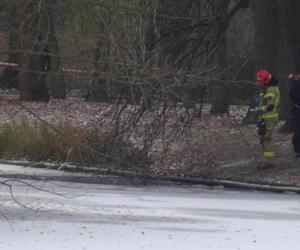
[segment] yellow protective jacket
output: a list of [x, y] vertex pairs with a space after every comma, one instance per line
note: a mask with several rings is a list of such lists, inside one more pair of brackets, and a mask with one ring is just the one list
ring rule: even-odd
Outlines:
[[260, 114], [258, 118], [258, 120], [271, 121], [278, 121], [279, 119], [279, 112], [280, 96], [280, 92], [278, 87], [276, 86], [270, 86], [265, 89], [265, 92], [260, 95], [260, 99], [259, 108]]

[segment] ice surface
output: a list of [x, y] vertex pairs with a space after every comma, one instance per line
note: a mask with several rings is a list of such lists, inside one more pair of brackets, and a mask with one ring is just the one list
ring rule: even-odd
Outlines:
[[132, 187], [54, 182], [43, 183], [28, 181], [34, 185], [65, 195], [60, 196], [32, 189], [18, 183], [14, 183], [13, 194], [18, 201], [32, 209], [26, 209], [13, 201], [8, 189], [0, 185], [0, 250], [56, 250], [60, 249], [81, 250], [115, 250], [119, 249], [134, 250], [142, 249], [164, 250], [239, 249], [246, 250], [250, 249], [261, 250], [282, 250], [299, 249], [300, 243], [300, 197], [296, 195], [284, 195], [254, 192], [244, 192], [220, 190], [214, 190], [201, 187]]

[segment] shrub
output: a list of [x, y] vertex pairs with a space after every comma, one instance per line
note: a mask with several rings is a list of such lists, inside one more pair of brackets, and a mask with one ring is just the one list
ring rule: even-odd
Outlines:
[[63, 121], [61, 121], [56, 124], [50, 126], [39, 123], [28, 124], [25, 120], [15, 124], [5, 124], [0, 126], [0, 157], [7, 159], [25, 159], [33, 161], [45, 161], [70, 162], [75, 164], [94, 165], [112, 164], [116, 167], [125, 168], [130, 168], [140, 166], [142, 161], [148, 157], [141, 157], [141, 154], [134, 154], [135, 151], [133, 145], [119, 137], [113, 136], [112, 132], [95, 131], [85, 128], [75, 126]]

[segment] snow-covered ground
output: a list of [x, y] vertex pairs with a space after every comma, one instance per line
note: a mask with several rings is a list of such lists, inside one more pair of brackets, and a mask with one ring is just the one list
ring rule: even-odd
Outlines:
[[44, 189], [61, 194], [62, 196], [36, 190], [27, 187], [20, 183], [14, 183], [13, 188], [13, 193], [16, 200], [31, 209], [25, 208], [13, 201], [9, 191], [6, 187], [0, 185], [0, 250], [56, 250], [60, 249], [81, 250], [115, 250], [119, 249], [134, 250], [142, 249], [165, 250], [235, 249], [276, 250], [284, 250], [299, 249], [300, 243], [300, 197], [296, 195], [282, 195], [265, 193], [215, 190], [199, 187], [133, 187], [56, 182], [49, 182], [45, 183], [28, 181], [33, 184]]

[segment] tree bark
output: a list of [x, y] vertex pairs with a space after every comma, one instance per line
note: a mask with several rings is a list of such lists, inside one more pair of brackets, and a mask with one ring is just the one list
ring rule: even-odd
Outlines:
[[[26, 4], [20, 20], [24, 20], [20, 27], [19, 31], [21, 35], [20, 49], [24, 52], [21, 57], [20, 63], [21, 67], [21, 71], [19, 79], [20, 95], [20, 99], [26, 101], [48, 101], [50, 97], [47, 82], [47, 77], [52, 96], [59, 99], [66, 97], [66, 87], [63, 74], [62, 75], [59, 48], [55, 32], [54, 7], [57, 2], [44, 1], [40, 7], [36, 1], [30, 0]], [[50, 69], [50, 74], [48, 74]]]
[[228, 83], [225, 82], [226, 78], [225, 72], [226, 68], [227, 56], [227, 39], [226, 32], [227, 31], [223, 32], [222, 33], [218, 39], [217, 46], [216, 64], [218, 65], [217, 69], [216, 76], [220, 81], [217, 81], [213, 88], [212, 99], [212, 104], [211, 113], [214, 114], [224, 114], [228, 112], [229, 110], [229, 92]]
[[288, 46], [288, 50], [287, 51], [289, 54], [291, 65], [291, 70], [295, 73], [300, 73], [300, 45], [299, 47], [300, 41], [300, 30], [299, 32], [300, 24], [299, 14], [300, 8], [300, 2], [296, 0], [283, 1], [279, 1], [279, 6], [281, 10], [281, 18], [283, 30], [284, 34], [286, 38], [286, 42]]
[[48, 5], [47, 12], [49, 17], [50, 27], [48, 47], [49, 55], [51, 58], [50, 68], [48, 69], [50, 74], [48, 74], [48, 78], [47, 82], [50, 89], [51, 96], [56, 99], [64, 99], [66, 96], [66, 85], [64, 77], [62, 70], [62, 67], [60, 57], [60, 51], [57, 39], [55, 25], [55, 20], [54, 16], [55, 10], [55, 6], [58, 2], [53, 0], [52, 1], [48, 0]]
[[286, 46], [282, 46], [284, 49], [283, 58], [285, 59], [280, 61], [283, 66], [281, 70], [282, 78], [285, 84], [282, 85], [283, 96], [282, 115], [283, 119], [287, 121], [286, 122], [285, 129], [291, 131], [291, 119], [289, 110], [291, 105], [288, 95], [290, 88], [288, 81], [288, 74], [293, 73], [299, 74], [300, 72], [300, 23], [299, 16], [300, 6], [300, 2], [295, 0], [283, 1], [277, 0], [278, 4], [278, 7], [281, 11], [280, 19], [282, 31], [282, 43]]
[[[16, 52], [19, 48], [19, 35], [17, 31], [18, 29], [18, 25], [19, 15], [16, 0], [11, 0], [9, 7], [9, 16], [10, 14], [9, 21], [11, 28], [9, 34], [9, 41], [8, 45], [9, 49], [8, 58], [8, 62], [13, 63], [19, 64], [20, 62], [20, 53]], [[8, 67], [9, 68], [5, 68], [2, 74], [1, 79], [1, 84], [3, 87], [10, 88], [18, 88], [18, 75], [19, 71], [18, 70], [14, 68]]]
[[278, 69], [278, 61], [279, 37], [280, 31], [278, 17], [279, 14], [277, 6], [274, 0], [256, 0], [254, 5], [255, 21], [255, 33], [256, 61], [256, 70], [265, 69], [271, 72], [275, 76]]
[[20, 44], [20, 48], [23, 53], [21, 56], [20, 63], [21, 70], [20, 71], [19, 79], [20, 99], [24, 101], [43, 101], [47, 102], [49, 99], [48, 89], [46, 83], [46, 76], [47, 72], [46, 67], [48, 64], [46, 58], [45, 51], [47, 44], [46, 35], [49, 33], [44, 28], [46, 27], [45, 20], [41, 11], [38, 7], [38, 3], [32, 0], [23, 2], [24, 8], [19, 20], [24, 20], [21, 24], [19, 30], [21, 39]]
[[228, 63], [227, 56], [228, 58], [227, 41], [227, 31], [229, 27], [231, 21], [238, 11], [249, 6], [249, 0], [242, 0], [236, 1], [235, 5], [230, 9], [231, 1], [229, 0], [218, 0], [214, 2], [214, 9], [216, 9], [214, 15], [218, 17], [215, 21], [214, 25], [216, 30], [215, 35], [216, 51], [215, 62], [217, 66], [216, 68], [215, 77], [221, 80], [214, 86], [212, 96], [212, 105], [211, 114], [226, 114], [229, 110], [230, 101], [229, 92], [229, 88], [228, 84], [224, 80], [230, 79], [229, 73], [225, 71], [230, 67], [228, 67]]

